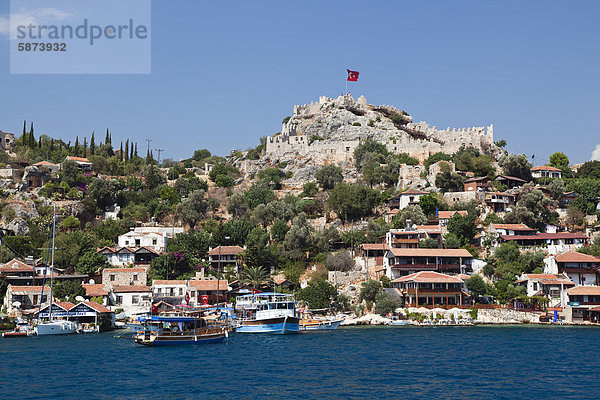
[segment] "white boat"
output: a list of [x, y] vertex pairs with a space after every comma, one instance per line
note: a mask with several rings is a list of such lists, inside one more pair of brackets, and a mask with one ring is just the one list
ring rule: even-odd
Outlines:
[[337, 318], [311, 317], [313, 318], [300, 319], [300, 330], [306, 331], [321, 330], [334, 330], [338, 328], [340, 324], [344, 321], [344, 318]]
[[296, 315], [296, 302], [293, 296], [288, 294], [274, 293], [261, 293], [257, 294], [248, 294], [237, 298], [236, 307], [237, 317], [235, 321], [236, 332], [243, 333], [273, 333], [278, 334], [297, 333], [299, 330], [299, 319]]
[[71, 334], [76, 333], [77, 329], [77, 325], [74, 321], [60, 320], [49, 321], [51, 322], [41, 323], [34, 327], [35, 334], [39, 336], [44, 335], [58, 335]]
[[[44, 335], [60, 335], [76, 333], [78, 328], [76, 322], [65, 320], [52, 320], [53, 296], [54, 257], [55, 243], [56, 208], [56, 204], [54, 204], [54, 208], [52, 228], [52, 242], [51, 271], [50, 294], [49, 298], [50, 302], [48, 318], [47, 322], [38, 322], [34, 329], [35, 334], [39, 336]], [[41, 300], [40, 302], [40, 312], [41, 310]], [[44, 275], [46, 275], [46, 271], [44, 271]]]

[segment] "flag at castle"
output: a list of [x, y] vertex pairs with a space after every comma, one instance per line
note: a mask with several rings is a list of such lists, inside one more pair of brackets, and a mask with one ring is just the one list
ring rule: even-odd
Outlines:
[[358, 71], [354, 71], [347, 69], [348, 77], [347, 76], [347, 81], [352, 81], [356, 82], [357, 81], [359, 76], [359, 72]]

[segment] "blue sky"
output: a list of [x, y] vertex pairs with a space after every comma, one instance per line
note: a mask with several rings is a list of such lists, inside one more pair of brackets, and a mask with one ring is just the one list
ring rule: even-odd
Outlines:
[[293, 105], [316, 101], [320, 95], [337, 96], [344, 89], [346, 68], [361, 71], [359, 82], [349, 87], [354, 96], [364, 95], [371, 104], [392, 104], [407, 111], [417, 121], [423, 120], [440, 128], [494, 125], [495, 140], [507, 139], [509, 152], [532, 154], [542, 163], [554, 151], [564, 151], [574, 163], [587, 161], [600, 141], [600, 79], [597, 72], [600, 64], [600, 1], [525, 1], [379, 1], [305, 1], [301, 2], [259, 1], [202, 2], [197, 0], [152, 1], [152, 73], [148, 75], [9, 75], [9, 39], [2, 31], [2, 18], [9, 15], [9, 2], [0, 2], [0, 130], [21, 133], [23, 119], [35, 122], [37, 132], [69, 140], [111, 129], [114, 143], [131, 137], [143, 150], [146, 138], [153, 139], [152, 148], [165, 148], [164, 156], [176, 159], [190, 157], [195, 149], [206, 148], [220, 155], [257, 145], [259, 137], [280, 131], [282, 118], [292, 113]]

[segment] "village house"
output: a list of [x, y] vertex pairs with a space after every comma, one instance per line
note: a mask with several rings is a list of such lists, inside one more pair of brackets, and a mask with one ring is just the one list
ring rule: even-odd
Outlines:
[[216, 280], [212, 279], [208, 280], [192, 279], [189, 282], [189, 289], [191, 301], [189, 305], [196, 306], [214, 304], [227, 301], [228, 283], [226, 280]]
[[102, 282], [107, 290], [115, 286], [145, 286], [147, 283], [147, 267], [135, 267], [133, 268], [105, 268], [102, 272]]
[[427, 238], [437, 240], [440, 245], [443, 243], [443, 238], [441, 229], [439, 225], [419, 225], [415, 228], [419, 235], [420, 240]]
[[39, 168], [39, 169], [44, 168], [46, 168], [49, 172], [57, 175], [60, 169], [60, 165], [58, 164], [51, 163], [47, 161], [39, 161], [41, 162], [34, 163], [33, 166]]
[[378, 243], [365, 243], [358, 246], [357, 251], [357, 261], [360, 260], [364, 267], [372, 273], [378, 278], [385, 272], [383, 260], [389, 248], [388, 244]]
[[4, 299], [4, 305], [6, 308], [8, 315], [14, 315], [15, 311], [20, 310], [28, 310], [39, 306], [41, 301], [42, 304], [49, 300], [50, 286], [21, 286], [9, 284]]
[[93, 167], [93, 165], [87, 158], [81, 157], [70, 156], [66, 156], [64, 161], [63, 162], [63, 163], [67, 161], [72, 161], [76, 163], [78, 168], [83, 171], [91, 171]]
[[160, 301], [164, 301], [170, 304], [180, 304], [185, 303], [186, 293], [191, 301], [192, 294], [188, 292], [188, 285], [186, 280], [153, 280], [152, 285], [152, 295], [155, 302]]
[[384, 266], [386, 269], [386, 276], [392, 280], [421, 271], [437, 271], [458, 274], [462, 272], [468, 272], [472, 270], [473, 257], [466, 249], [433, 249], [415, 248], [411, 249], [399, 248], [391, 248], [384, 259]]
[[549, 273], [564, 274], [568, 276], [576, 286], [583, 286], [598, 285], [600, 282], [599, 270], [600, 264], [600, 257], [597, 257], [576, 252], [566, 252], [554, 256], [550, 256], [545, 259], [545, 271]]
[[561, 306], [567, 302], [566, 298], [562, 298], [564, 291], [576, 285], [565, 275], [561, 274], [522, 274], [520, 278], [515, 283], [519, 285], [527, 287], [527, 296], [541, 296], [549, 298], [549, 306]]
[[439, 226], [441, 227], [445, 227], [450, 219], [455, 215], [458, 214], [464, 217], [468, 215], [468, 212], [464, 210], [459, 210], [461, 211], [439, 211], [438, 214]]
[[105, 247], [97, 250], [97, 252], [105, 256], [109, 264], [113, 266], [121, 266], [146, 264], [150, 264], [154, 258], [160, 255], [158, 252], [148, 247], [119, 247], [121, 248]]
[[152, 302], [152, 288], [144, 285], [136, 285], [134, 286], [128, 285], [122, 286], [113, 286], [109, 291], [109, 308], [114, 311], [120, 309], [121, 309], [124, 316], [129, 317], [141, 314], [145, 314], [151, 312]]
[[132, 230], [118, 237], [118, 247], [129, 247], [133, 248], [144, 247], [151, 249], [158, 253], [165, 251], [169, 240], [179, 233], [183, 233], [183, 228], [179, 227], [137, 227]]
[[35, 268], [33, 266], [23, 262], [15, 258], [9, 261], [4, 264], [0, 264], [0, 273], [5, 279], [9, 284], [18, 285], [34, 285]]
[[491, 178], [487, 177], [483, 177], [471, 178], [464, 181], [464, 189], [462, 189], [466, 192], [470, 191], [485, 190], [490, 186]]
[[[582, 322], [587, 321], [596, 323], [600, 322], [600, 286], [577, 286], [567, 290], [568, 299], [571, 310], [570, 316], [572, 321], [573, 322]], [[568, 316], [566, 320], [569, 321]], [[567, 316], [569, 315], [567, 311]]]
[[465, 297], [469, 297], [463, 291], [463, 280], [456, 276], [451, 276], [431, 271], [421, 271], [419, 272], [397, 278], [392, 281], [392, 287], [397, 289], [403, 298], [403, 306], [408, 307], [417, 307], [425, 305], [463, 305]]
[[560, 179], [562, 176], [562, 171], [557, 168], [549, 166], [537, 166], [532, 168], [531, 169], [532, 177], [537, 179], [544, 178], [555, 178]]
[[489, 245], [493, 247], [497, 247], [500, 243], [499, 237], [502, 236], [529, 235], [534, 235], [538, 232], [534, 229], [530, 228], [524, 224], [501, 224], [491, 223], [482, 233], [482, 242], [487, 238], [489, 241]]
[[520, 178], [511, 176], [503, 175], [499, 175], [493, 180], [501, 184], [506, 186], [509, 190], [516, 187], [520, 187], [527, 183], [527, 181]]
[[415, 230], [393, 229], [387, 232], [385, 238], [385, 242], [388, 248], [418, 248], [419, 244], [419, 233]]
[[574, 251], [590, 242], [588, 236], [582, 233], [562, 232], [555, 233], [537, 233], [533, 235], [529, 234], [525, 235], [499, 235], [499, 242], [514, 242], [522, 249], [539, 249], [551, 254], [557, 254], [570, 251]]
[[509, 207], [514, 206], [516, 202], [516, 195], [508, 193], [502, 192], [484, 192], [484, 201], [486, 205], [489, 209], [495, 213], [502, 213], [507, 211]]
[[428, 192], [423, 191], [416, 189], [412, 188], [394, 197], [390, 200], [388, 204], [390, 209], [396, 209], [401, 210], [410, 205], [418, 205], [421, 197], [428, 194]]
[[51, 309], [53, 318], [66, 319], [74, 322], [79, 326], [83, 324], [93, 325], [95, 327], [99, 327], [99, 331], [104, 331], [109, 330], [114, 326], [115, 316], [111, 310], [104, 306], [92, 301], [85, 301], [75, 304], [68, 302], [53, 302], [51, 306], [49, 304], [33, 313], [33, 318], [44, 320], [50, 317], [50, 311]]
[[86, 293], [83, 297], [87, 300], [91, 300], [93, 298], [97, 298], [102, 299], [102, 304], [106, 306], [109, 304], [108, 293], [103, 284], [89, 283], [91, 284], [83, 284], [82, 286], [86, 291]]
[[209, 250], [208, 254], [211, 267], [223, 271], [229, 266], [234, 266], [234, 271], [238, 271], [237, 256], [245, 250], [239, 246], [218, 246]]

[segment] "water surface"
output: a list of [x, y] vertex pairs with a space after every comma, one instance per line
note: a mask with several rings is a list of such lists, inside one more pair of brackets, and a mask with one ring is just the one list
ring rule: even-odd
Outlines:
[[167, 398], [174, 399], [199, 398], [249, 398], [270, 397], [274, 399], [334, 398], [509, 399], [600, 398], [600, 364], [599, 349], [600, 329], [580, 327], [515, 326], [482, 327], [350, 327], [329, 331], [280, 336], [233, 334], [226, 343], [155, 348], [142, 347], [129, 340], [114, 338], [112, 333], [67, 336], [0, 339], [0, 398], [117, 399]]

